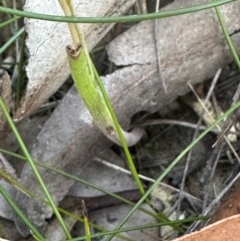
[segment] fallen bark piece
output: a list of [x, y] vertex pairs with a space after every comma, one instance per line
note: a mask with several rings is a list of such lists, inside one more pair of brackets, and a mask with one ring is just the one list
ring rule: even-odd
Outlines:
[[223, 219], [234, 215], [239, 214], [240, 208], [240, 197], [239, 193], [240, 185], [240, 181], [238, 181], [228, 197], [227, 198], [219, 207], [216, 211], [215, 213], [210, 220], [210, 223], [213, 223]]
[[180, 238], [175, 239], [172, 241], [231, 241], [239, 241], [240, 239], [240, 230], [239, 226], [240, 220], [240, 215], [235, 215], [217, 222], [204, 228], [201, 230], [184, 236]]

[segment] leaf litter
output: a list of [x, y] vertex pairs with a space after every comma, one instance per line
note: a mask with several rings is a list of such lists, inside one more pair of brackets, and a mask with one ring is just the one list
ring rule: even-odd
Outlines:
[[[223, 66], [230, 62], [230, 55], [224, 46], [222, 39], [221, 30], [216, 27], [217, 21], [202, 34], [204, 41], [197, 42], [200, 49], [207, 50], [201, 52], [202, 56], [196, 56], [197, 51], [188, 51], [189, 57], [176, 50], [188, 49], [193, 50], [196, 45], [195, 39], [201, 39], [198, 35], [192, 37], [190, 43], [180, 35], [178, 46], [174, 46], [177, 34], [184, 32], [187, 25], [190, 29], [195, 29], [198, 34], [196, 21], [206, 15], [204, 19], [207, 24], [214, 14], [213, 10], [203, 13], [192, 18], [181, 16], [174, 18], [160, 20], [160, 28], [158, 32], [161, 33], [159, 44], [162, 55], [161, 64], [162, 62], [161, 79], [156, 71], [156, 59], [154, 50], [153, 31], [151, 22], [144, 22], [136, 25], [111, 43], [108, 48], [109, 55], [112, 61], [121, 66], [126, 66], [102, 78], [121, 122], [125, 128], [130, 128], [130, 120], [132, 115], [140, 111], [155, 112], [189, 90], [186, 82], [190, 79], [194, 83], [200, 82], [214, 75], [214, 71], [220, 66]], [[88, 167], [92, 164], [91, 159], [97, 156], [111, 161], [117, 156], [109, 150], [111, 144], [95, 127], [77, 92], [73, 87], [67, 94], [43, 127], [33, 148], [31, 154], [36, 159], [47, 163], [62, 170], [65, 170], [81, 178], [82, 170], [86, 176]], [[52, 217], [52, 211], [41, 203], [37, 203], [19, 192], [17, 198], [18, 203], [26, 212], [31, 220], [40, 228], [46, 226], [45, 219]], [[41, 173], [48, 185], [53, 196], [58, 204], [71, 190], [78, 190], [78, 184], [73, 185], [72, 181], [41, 169]], [[21, 174], [21, 182], [31, 189], [42, 195], [28, 167], [26, 165]], [[142, 162], [140, 170], [157, 176], [164, 166], [157, 164], [159, 169], [147, 167]], [[238, 8], [230, 3], [223, 12], [227, 15], [228, 10], [232, 12], [233, 22], [238, 18], [233, 15], [238, 13]], [[165, 153], [168, 148], [170, 153], [167, 157], [172, 160], [183, 149], [175, 150], [163, 146]], [[128, 178], [124, 175], [115, 181], [123, 185], [123, 191], [127, 188], [124, 183]], [[169, 78], [166, 94], [159, 82]], [[154, 154], [149, 150], [148, 166], [158, 153]], [[184, 135], [185, 131], [177, 130], [176, 134], [170, 133], [165, 135], [173, 136]], [[34, 216], [30, 207], [37, 209], [42, 216]], [[179, 185], [180, 178], [176, 181], [170, 176], [167, 181], [173, 181], [174, 185]], [[168, 51], [169, 47], [175, 53], [173, 62]], [[106, 186], [114, 189], [114, 186], [108, 186], [113, 181], [110, 175]], [[175, 147], [183, 140], [175, 140], [177, 144], [173, 145], [169, 138], [169, 145]], [[157, 149], [159, 144], [156, 137], [152, 145]], [[206, 40], [214, 42], [214, 46], [205, 44]], [[15, 220], [18, 227], [24, 233], [24, 228]], [[237, 27], [237, 23], [232, 25], [228, 23], [230, 32], [232, 32], [231, 26]], [[152, 128], [154, 135], [161, 130]], [[197, 1], [186, 2], [187, 5], [197, 3]], [[167, 8], [176, 8], [176, 4], [173, 4]], [[183, 32], [177, 23], [185, 27]], [[235, 34], [234, 41], [238, 40], [239, 36]], [[178, 168], [173, 176], [180, 173]], [[239, 49], [239, 41], [234, 42]], [[162, 161], [161, 153], [157, 158]], [[181, 45], [181, 36], [185, 45]], [[204, 30], [204, 22], [200, 27]], [[164, 26], [170, 26], [166, 31]], [[135, 184], [129, 180], [131, 186]], [[211, 50], [215, 55], [209, 54]], [[186, 47], [188, 43], [192, 47]], [[202, 150], [205, 155], [206, 150]], [[199, 160], [197, 156], [193, 158]], [[75, 196], [79, 196], [80, 191]], [[90, 177], [92, 172], [90, 168]]]

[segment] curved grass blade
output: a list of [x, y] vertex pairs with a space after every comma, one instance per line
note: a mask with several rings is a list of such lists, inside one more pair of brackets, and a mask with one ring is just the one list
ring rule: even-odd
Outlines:
[[107, 23], [128, 22], [132, 22], [162, 18], [163, 18], [180, 15], [189, 13], [199, 11], [233, 2], [238, 0], [219, 0], [214, 2], [210, 2], [186, 8], [183, 8], [175, 10], [163, 12], [147, 14], [135, 15], [124, 16], [116, 17], [72, 17], [66, 16], [68, 17], [49, 15], [41, 14], [24, 11], [17, 10], [0, 6], [0, 12], [2, 12], [18, 16], [43, 20], [53, 21], [57, 22], [76, 23]]
[[10, 24], [13, 23], [13, 22], [18, 20], [22, 18], [21, 16], [17, 16], [15, 17], [14, 17], [8, 20], [1, 23], [0, 24], [0, 28], [1, 28]]
[[220, 24], [225, 37], [226, 41], [231, 52], [233, 56], [233, 58], [235, 62], [239, 69], [240, 69], [240, 61], [237, 53], [233, 44], [229, 35], [225, 24], [219, 7], [215, 7], [216, 13]]

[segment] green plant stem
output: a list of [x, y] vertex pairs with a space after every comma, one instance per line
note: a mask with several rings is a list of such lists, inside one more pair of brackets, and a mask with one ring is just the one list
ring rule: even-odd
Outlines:
[[68, 17], [49, 15], [33, 13], [25, 11], [22, 11], [4, 7], [0, 7], [0, 12], [2, 12], [18, 16], [29, 18], [52, 21], [61, 22], [84, 23], [106, 23], [129, 22], [133, 22], [153, 19], [170, 17], [189, 13], [199, 11], [218, 6], [233, 2], [238, 0], [218, 0], [220, 1], [210, 2], [190, 7], [170, 11], [154, 13], [137, 15], [134, 15], [115, 17]]
[[29, 153], [18, 131], [9, 114], [1, 97], [0, 98], [0, 106], [4, 114], [6, 119], [14, 134], [23, 152], [27, 159], [29, 164], [32, 169], [34, 174], [47, 198], [47, 199], [51, 206], [64, 232], [69, 239], [71, 238], [71, 236], [65, 224], [64, 223], [62, 218], [50, 194], [41, 177]]

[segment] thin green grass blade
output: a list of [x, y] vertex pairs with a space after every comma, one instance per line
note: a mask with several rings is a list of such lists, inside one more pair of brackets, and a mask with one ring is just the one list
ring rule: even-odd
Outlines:
[[44, 241], [45, 239], [39, 232], [31, 223], [22, 212], [18, 207], [15, 202], [14, 202], [10, 196], [0, 184], [0, 193], [2, 194], [5, 199], [13, 209], [23, 221], [29, 228], [33, 233], [39, 240]]
[[22, 28], [16, 32], [4, 45], [0, 48], [0, 55], [16, 40], [20, 35], [21, 37], [21, 35], [25, 30], [26, 29]]
[[[5, 173], [1, 170], [0, 171], [0, 176], [5, 180], [27, 195], [50, 206], [51, 205], [40, 197], [36, 195], [32, 192], [27, 189], [15, 180], [10, 177]], [[75, 219], [80, 222], [84, 223], [84, 219], [83, 219], [80, 217], [78, 217], [68, 212], [63, 209], [58, 207], [58, 211]], [[94, 227], [96, 230], [103, 231], [108, 231], [108, 230], [100, 226], [90, 222], [88, 222], [90, 226]], [[126, 200], [126, 203], [128, 204], [130, 203], [133, 207], [135, 203], [131, 203], [131, 202], [117, 195], [116, 196], [123, 199], [123, 203]], [[127, 237], [126, 237], [122, 235], [118, 235], [119, 237], [124, 239], [127, 240]], [[89, 182], [82, 182], [85, 183], [87, 185], [89, 184], [89, 186], [93, 186], [93, 185], [88, 183]], [[7, 150], [6, 153], [3, 149], [3, 153], [8, 154], [10, 153]], [[25, 157], [21, 156], [20, 160], [21, 159], [27, 160]], [[47, 168], [45, 165], [40, 165], [38, 166], [46, 167]], [[18, 157], [18, 154], [14, 155], [12, 156]], [[153, 216], [154, 215], [149, 212], [148, 214]], [[71, 176], [69, 175], [63, 175], [66, 176]], [[36, 162], [36, 165], [39, 165], [37, 163]], [[48, 168], [49, 171], [51, 168]], [[0, 151], [1, 152], [2, 148]], [[147, 209], [146, 212], [148, 211]]]
[[[181, 220], [177, 220], [169, 222], [163, 222], [151, 224], [135, 226], [133, 227], [129, 227], [123, 228], [119, 230], [114, 230], [106, 232], [99, 233], [93, 234], [91, 236], [92, 240], [94, 238], [101, 238], [101, 237], [113, 234], [116, 234], [124, 232], [128, 232], [138, 230], [142, 230], [156, 227], [160, 227], [172, 224], [180, 224], [191, 223], [195, 221], [202, 220], [206, 220], [210, 218], [209, 216], [207, 217], [195, 217]], [[83, 237], [74, 238], [70, 240], [67, 241], [76, 241], [85, 240], [86, 237], [85, 236]]]
[[[181, 159], [184, 155], [186, 155], [188, 151], [192, 148], [209, 132], [210, 132], [213, 127], [214, 127], [226, 118], [235, 110], [240, 107], [240, 101], [239, 101], [227, 111], [210, 126], [204, 131], [189, 145], [179, 154], [176, 158], [165, 170], [158, 178], [155, 183], [151, 186], [137, 203], [132, 209], [123, 219], [115, 229], [116, 230], [120, 229], [122, 226], [129, 218], [139, 206], [140, 205], [141, 205], [151, 192], [157, 187], [158, 183], [162, 181], [163, 179], [171, 170]], [[115, 235], [111, 235], [107, 240], [108, 241], [110, 241], [114, 236]]]
[[[121, 201], [126, 204], [133, 206], [136, 204], [116, 194], [110, 192], [102, 188], [96, 186], [88, 182], [65, 172], [57, 169], [48, 165], [42, 163], [35, 160], [34, 159], [34, 163], [39, 166], [47, 169], [71, 179], [93, 188], [104, 193], [117, 199]], [[136, 208], [160, 221], [164, 221], [169, 223], [169, 220], [162, 217], [159, 217], [159, 214], [154, 213], [144, 208], [140, 207]], [[22, 160], [27, 160], [26, 158], [18, 154], [16, 154], [0, 148], [0, 152], [8, 155], [13, 156]], [[39, 201], [43, 201], [41, 198], [37, 197], [33, 194], [27, 190], [26, 190], [18, 183], [13, 183], [13, 185], [18, 187], [18, 188], [24, 192], [26, 192], [28, 195], [33, 197], [39, 200]], [[61, 212], [67, 215], [69, 215], [69, 213], [67, 213], [63, 210], [59, 208], [57, 209], [61, 211]], [[47, 203], [46, 203], [46, 204], [50, 205]]]
[[[108, 191], [104, 189], [94, 185], [84, 180], [74, 176], [70, 174], [63, 171], [57, 169], [48, 165], [42, 163], [35, 160], [33, 160], [35, 164], [39, 166], [47, 169], [71, 179], [75, 181], [83, 184], [86, 185], [113, 197], [121, 201], [126, 204], [133, 206], [135, 205], [134, 203], [118, 195]], [[27, 161], [26, 157], [20, 155], [15, 153], [10, 152], [6, 150], [0, 148], [0, 152], [8, 155], [13, 156], [22, 160]], [[150, 212], [150, 211], [140, 207], [138, 209], [157, 219], [158, 219], [158, 216], [154, 213]], [[19, 186], [19, 183], [17, 183], [13, 182], [12, 184], [17, 187], [24, 192], [31, 196], [33, 195], [27, 191], [29, 190], [25, 189], [22, 189], [22, 186]]]
[[[84, 224], [84, 219], [80, 217], [74, 215], [60, 208], [58, 208], [60, 212], [71, 217], [80, 222]], [[94, 223], [91, 222], [87, 222], [90, 224], [88, 225], [94, 228], [99, 231], [101, 231], [101, 233], [104, 232], [108, 232], [110, 231], [105, 228]], [[132, 241], [136, 241], [134, 240], [133, 240], [121, 234], [117, 234], [118, 237], [124, 240]]]
[[82, 201], [83, 211], [84, 223], [85, 231], [86, 241], [91, 241], [91, 235], [89, 225], [87, 210], [86, 206], [84, 201]]
[[26, 157], [29, 164], [33, 171], [33, 172], [41, 187], [46, 196], [46, 197], [50, 204], [64, 232], [68, 238], [71, 238], [71, 236], [59, 212], [58, 211], [56, 206], [48, 190], [39, 173], [22, 139], [18, 131], [9, 114], [1, 97], [0, 98], [0, 106], [4, 114], [6, 119], [14, 134], [23, 152]]
[[4, 22], [0, 23], [0, 28], [4, 27], [22, 18], [21, 16], [18, 16], [14, 17]]
[[0, 177], [5, 180], [5, 181], [9, 183], [18, 189], [25, 194], [29, 196], [32, 196], [29, 191], [28, 189], [23, 186], [16, 180], [7, 173], [0, 169]]
[[238, 0], [219, 0], [214, 2], [210, 2], [186, 8], [183, 8], [175, 10], [163, 12], [147, 14], [113, 17], [68, 17], [49, 15], [40, 14], [17, 10], [9, 8], [4, 7], [0, 7], [0, 12], [2, 12], [18, 16], [43, 20], [53, 21], [57, 22], [76, 23], [107, 23], [128, 22], [132, 22], [162, 18], [163, 18], [180, 15], [207, 9], [233, 2]]
[[223, 32], [227, 43], [232, 54], [235, 62], [239, 69], [240, 69], [240, 63], [238, 55], [233, 44], [229, 35], [225, 24], [219, 7], [217, 7], [215, 8], [217, 16], [221, 26]]

